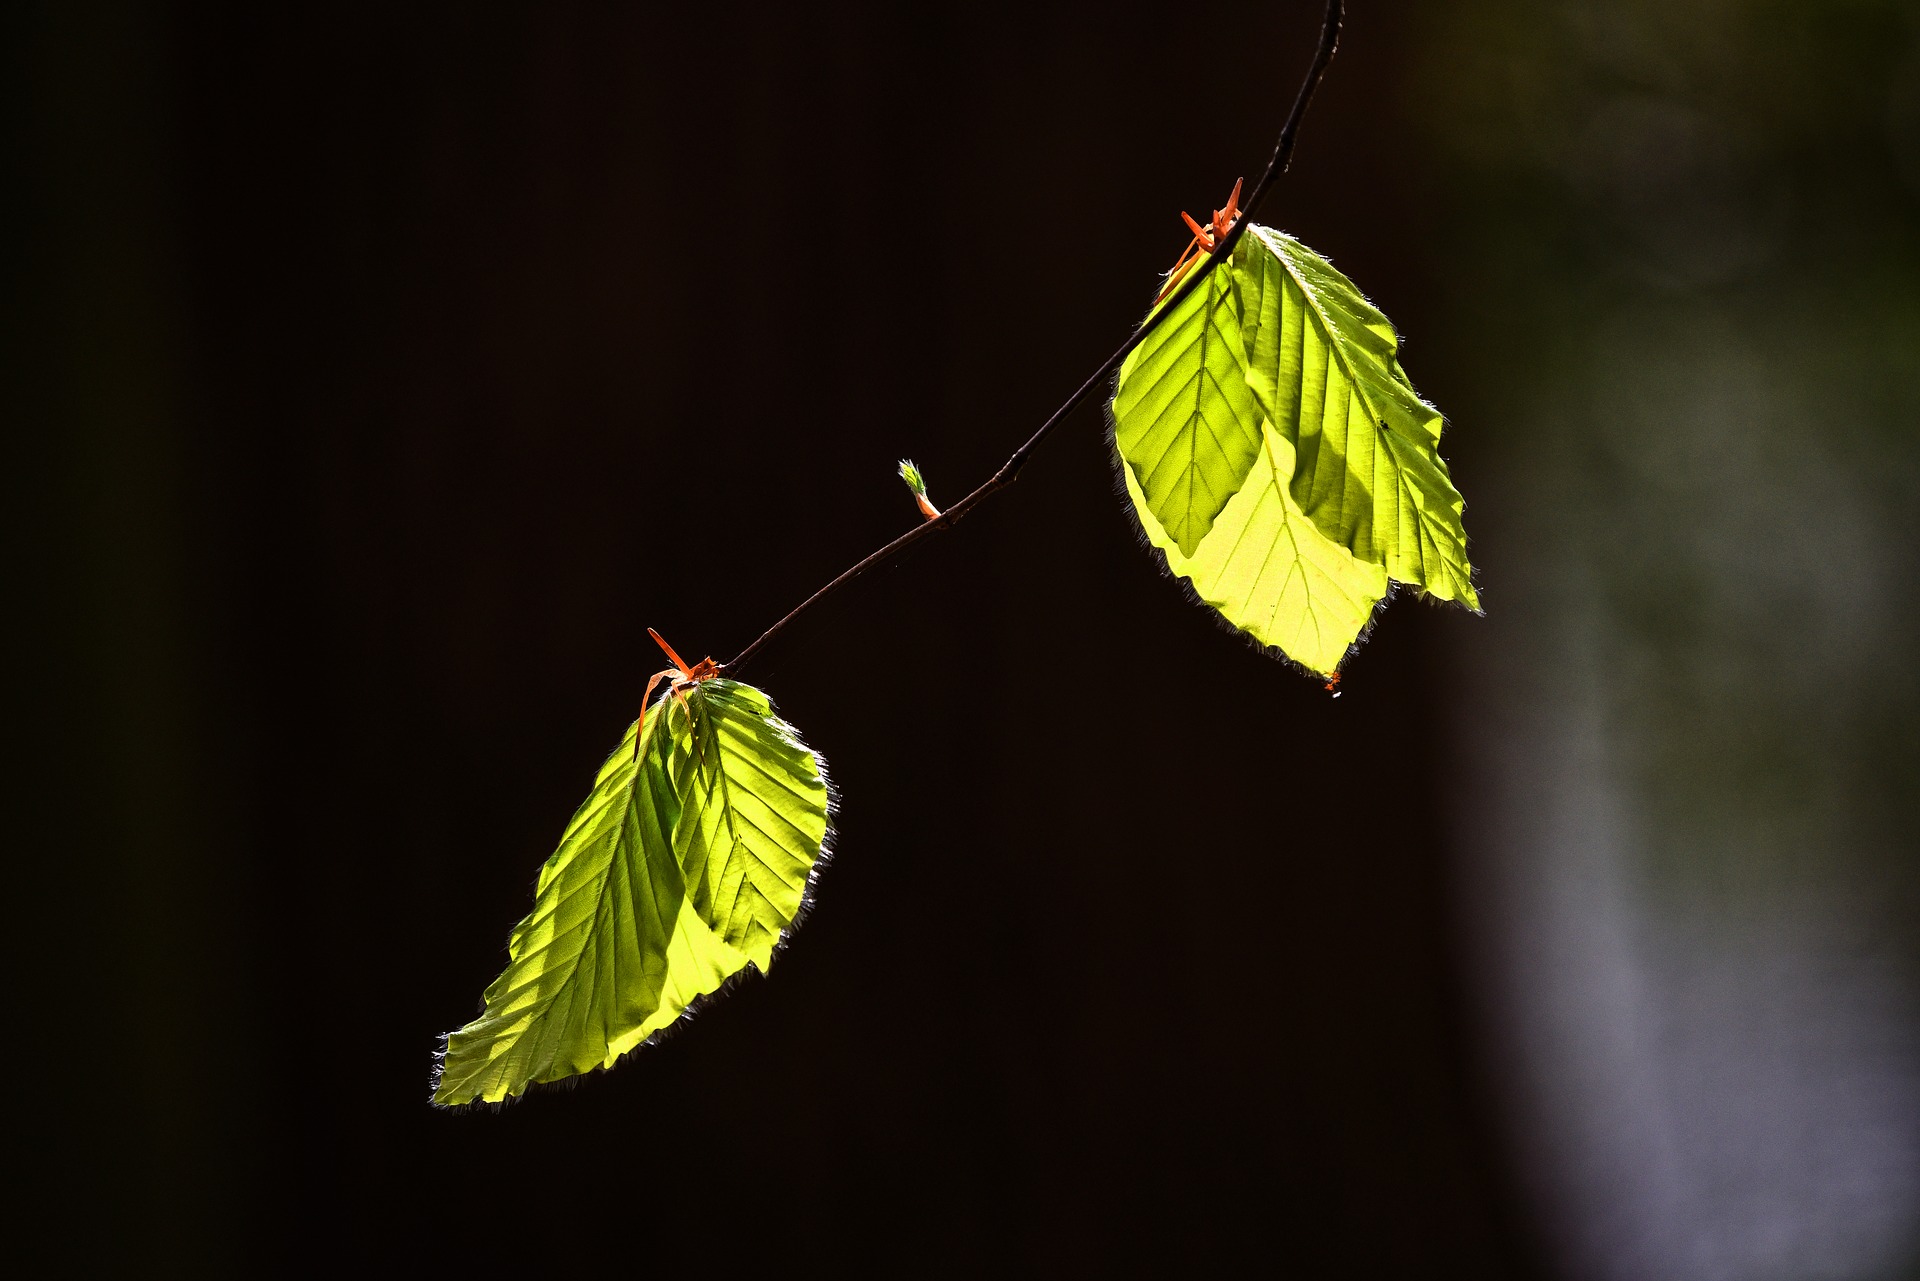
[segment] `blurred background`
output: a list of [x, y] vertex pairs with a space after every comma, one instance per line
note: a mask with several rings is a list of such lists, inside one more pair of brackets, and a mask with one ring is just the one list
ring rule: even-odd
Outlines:
[[27, 997], [13, 1036], [28, 1213], [11, 1249], [53, 1271], [272, 1275], [387, 1261], [440, 1268], [833, 1266], [882, 1275], [1267, 1273], [1315, 1277], [1888, 1278], [1920, 1276], [1920, 893], [1910, 792], [1920, 754], [1920, 9], [1890, 0], [1358, 0], [1292, 170], [1259, 214], [1330, 256], [1400, 325], [1414, 382], [1445, 411], [1487, 616], [1394, 601], [1334, 699], [1218, 629], [1149, 563], [1115, 497], [1098, 412], [1084, 411], [980, 515], [805, 619], [750, 672], [830, 762], [843, 792], [838, 859], [782, 964], [616, 1071], [485, 1114], [426, 1105], [435, 1039], [472, 1016], [543, 859], [639, 700], [656, 626], [686, 654], [728, 657], [816, 585], [917, 519], [892, 464], [914, 456], [943, 503], [982, 480], [1124, 335], [1201, 215], [1264, 163], [1318, 31], [1315, 2], [897, 5], [771, 7], [22, 4], [4, 19], [6, 480], [17, 812], [9, 910]]

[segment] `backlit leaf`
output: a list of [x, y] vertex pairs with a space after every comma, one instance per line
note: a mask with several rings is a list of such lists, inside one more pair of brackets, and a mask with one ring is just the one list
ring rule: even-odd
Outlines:
[[1170, 573], [1189, 580], [1195, 593], [1233, 625], [1313, 672], [1329, 675], [1336, 671], [1387, 590], [1386, 572], [1326, 538], [1300, 510], [1288, 489], [1294, 451], [1269, 425], [1263, 429], [1261, 449], [1242, 487], [1225, 507], [1195, 556], [1185, 556], [1146, 506], [1133, 472], [1122, 466], [1123, 477], [1145, 536], [1163, 554]]
[[680, 701], [664, 697], [645, 716], [637, 762], [634, 726], [602, 767], [594, 787], [540, 873], [533, 910], [511, 933], [507, 970], [486, 990], [483, 1015], [447, 1038], [433, 1091], [436, 1104], [499, 1102], [529, 1087], [610, 1065], [751, 965], [763, 971], [801, 913], [828, 836], [830, 799], [824, 765], [773, 712], [766, 695], [749, 686], [717, 677], [694, 685]]
[[1394, 580], [1478, 608], [1461, 522], [1463, 504], [1437, 451], [1443, 420], [1414, 390], [1399, 363], [1396, 331], [1342, 274], [1289, 236], [1252, 224], [1217, 270], [1152, 330], [1122, 366], [1112, 405], [1114, 440], [1121, 475], [1145, 535], [1173, 572], [1232, 624], [1316, 673], [1335, 673]]
[[1131, 471], [1150, 511], [1183, 555], [1192, 555], [1232, 496], [1240, 489], [1260, 450], [1260, 409], [1248, 381], [1239, 302], [1229, 271], [1217, 270], [1187, 296], [1128, 357], [1121, 369], [1112, 403], [1115, 445]]
[[1437, 450], [1443, 421], [1439, 412], [1418, 397], [1398, 360], [1398, 339], [1391, 323], [1332, 265], [1285, 234], [1255, 224], [1241, 240], [1231, 265], [1246, 319], [1248, 383], [1266, 416], [1295, 447], [1296, 460], [1291, 489], [1299, 506], [1327, 536], [1366, 560], [1383, 565], [1393, 579], [1421, 587], [1434, 596], [1478, 608], [1461, 520], [1463, 503]]

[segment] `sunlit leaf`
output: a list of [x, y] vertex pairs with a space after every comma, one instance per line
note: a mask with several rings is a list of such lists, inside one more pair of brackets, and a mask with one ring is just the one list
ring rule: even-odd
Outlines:
[[1398, 361], [1398, 338], [1390, 322], [1332, 265], [1285, 234], [1254, 224], [1238, 245], [1231, 268], [1242, 302], [1249, 384], [1267, 418], [1297, 450], [1291, 490], [1299, 506], [1323, 533], [1364, 560], [1383, 565], [1392, 579], [1421, 587], [1435, 597], [1479, 608], [1461, 520], [1463, 503], [1437, 450], [1443, 421], [1438, 411], [1419, 398]]
[[1184, 555], [1147, 507], [1132, 471], [1123, 466], [1122, 474], [1146, 538], [1164, 555], [1169, 572], [1190, 582], [1195, 593], [1233, 625], [1313, 672], [1332, 675], [1361, 633], [1387, 588], [1385, 570], [1360, 559], [1319, 532], [1300, 510], [1289, 490], [1293, 457], [1291, 445], [1268, 426], [1262, 432], [1262, 446], [1241, 490], [1228, 502], [1195, 556]]
[[1443, 420], [1414, 391], [1399, 363], [1396, 331], [1339, 272], [1288, 236], [1254, 224], [1222, 264], [1143, 340], [1122, 367], [1111, 408], [1120, 471], [1146, 537], [1165, 557], [1168, 568], [1233, 625], [1315, 672], [1335, 673], [1395, 579], [1437, 597], [1479, 607], [1461, 525], [1462, 502], [1437, 451]]
[[751, 965], [763, 971], [802, 911], [829, 832], [829, 791], [823, 764], [775, 714], [765, 694], [749, 686], [717, 677], [687, 689], [683, 702], [664, 697], [645, 717], [637, 760], [631, 726], [539, 875], [533, 911], [511, 933], [507, 970], [487, 989], [482, 1017], [448, 1036], [433, 1092], [436, 1104], [498, 1102], [530, 1086], [609, 1066]]
[[1249, 385], [1239, 303], [1229, 271], [1217, 270], [1185, 298], [1128, 357], [1119, 374], [1112, 406], [1115, 444], [1145, 498], [1145, 505], [1183, 555], [1192, 555], [1232, 496], [1240, 489], [1260, 450], [1260, 408]]

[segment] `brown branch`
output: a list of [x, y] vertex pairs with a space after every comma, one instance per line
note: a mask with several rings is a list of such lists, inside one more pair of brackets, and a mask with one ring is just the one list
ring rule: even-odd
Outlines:
[[1263, 197], [1288, 165], [1302, 118], [1337, 48], [1343, 18], [1344, 0], [1328, 0], [1316, 53], [1280, 133], [1273, 156], [1246, 201], [1243, 215], [1201, 266], [1192, 272], [1166, 303], [1151, 314], [1107, 360], [1005, 461], [995, 474], [940, 515], [924, 522], [873, 552], [810, 595], [720, 669], [731, 675], [738, 672], [790, 623], [869, 570], [889, 560], [919, 540], [954, 525], [988, 497], [1013, 482], [1030, 454], [1057, 426], [1108, 380], [1123, 361], [1207, 276], [1219, 262], [1228, 258]]

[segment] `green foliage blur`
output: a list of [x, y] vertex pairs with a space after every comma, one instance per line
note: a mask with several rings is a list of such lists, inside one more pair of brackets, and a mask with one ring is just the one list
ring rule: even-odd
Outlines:
[[1908, 1276], [1920, 1257], [1920, 1055], [1920, 839], [1912, 803], [1920, 765], [1920, 92], [1920, 10], [1884, 0], [1529, 3], [1467, 0], [1424, 13], [1411, 118], [1441, 189], [1420, 257], [1443, 286], [1446, 321], [1417, 349], [1455, 423], [1455, 472], [1469, 478], [1475, 560], [1486, 568], [1488, 632], [1457, 645], [1457, 723], [1476, 805], [1459, 818], [1482, 872], [1469, 880], [1487, 998], [1499, 1007], [1506, 1106], [1560, 1264], [1577, 1275]]
[[[1910, 889], [1913, 845], [1903, 794], [1914, 776], [1920, 689], [1912, 660], [1920, 641], [1920, 69], [1914, 10], [1898, 3], [1478, 3], [1433, 18], [1418, 93], [1446, 191], [1430, 270], [1445, 270], [1452, 321], [1420, 354], [1464, 385], [1451, 406], [1475, 481], [1500, 487], [1480, 502], [1482, 547], [1526, 550], [1503, 564], [1490, 604], [1559, 669], [1592, 683], [1595, 713], [1620, 746], [1618, 766], [1661, 838], [1647, 850], [1660, 880], [1726, 896], [1787, 894], [1832, 857]], [[1501, 680], [1527, 681], [1531, 663], [1495, 663]]]

